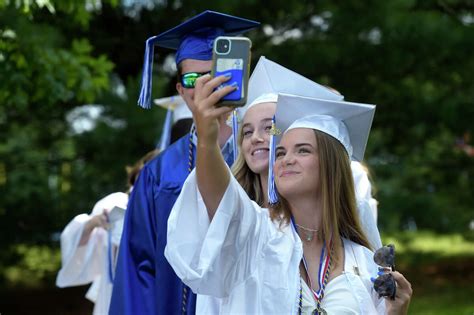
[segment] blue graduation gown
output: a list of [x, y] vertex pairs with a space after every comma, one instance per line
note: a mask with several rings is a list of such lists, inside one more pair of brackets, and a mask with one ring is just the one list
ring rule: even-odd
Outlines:
[[[176, 275], [164, 256], [164, 250], [167, 239], [167, 221], [172, 208], [180, 193], [185, 180], [189, 173], [189, 151], [190, 135], [188, 134], [177, 141], [145, 166], [141, 171], [138, 179], [134, 186], [127, 208], [117, 265], [109, 314], [183, 314], [183, 304], [187, 314], [195, 314], [196, 296], [188, 287], [186, 297], [183, 296], [183, 283]], [[229, 166], [233, 161], [231, 149], [228, 154], [223, 154]], [[196, 157], [194, 148], [193, 157]]]

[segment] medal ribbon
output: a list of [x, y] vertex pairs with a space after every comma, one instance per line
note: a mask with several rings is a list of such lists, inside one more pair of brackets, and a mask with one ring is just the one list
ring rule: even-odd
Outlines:
[[[311, 281], [311, 277], [309, 277], [309, 272], [306, 260], [303, 253], [303, 263], [305, 270], [308, 275], [310, 288], [317, 305], [316, 311], [319, 313], [321, 302], [324, 296], [325, 288], [328, 282], [331, 268], [331, 250], [326, 251], [324, 242], [322, 249], [320, 257], [320, 261], [318, 271], [318, 280], [319, 288], [317, 291], [313, 290], [313, 286]], [[302, 288], [300, 284], [300, 293], [299, 310], [299, 314], [301, 314], [302, 302]], [[293, 218], [291, 218], [291, 222], [294, 229], [297, 234], [297, 228], [294, 222]], [[332, 241], [330, 241], [330, 247], [332, 247]]]

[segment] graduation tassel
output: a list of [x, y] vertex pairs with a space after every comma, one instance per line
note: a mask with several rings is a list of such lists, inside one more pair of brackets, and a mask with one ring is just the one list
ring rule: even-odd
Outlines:
[[232, 122], [233, 142], [233, 157], [234, 163], [237, 159], [238, 153], [238, 115], [237, 109], [235, 109], [232, 114]]
[[165, 120], [162, 131], [161, 138], [159, 144], [159, 149], [161, 153], [163, 151], [169, 146], [171, 138], [171, 133], [173, 114], [173, 110], [172, 106], [169, 106], [167, 111]]
[[275, 135], [282, 133], [276, 128], [275, 121], [275, 116], [273, 116], [272, 123], [272, 127], [270, 133], [270, 143], [269, 162], [268, 183], [267, 188], [268, 198], [268, 202], [271, 206], [277, 204], [279, 200], [277, 191], [275, 186], [274, 177], [274, 171], [273, 169], [275, 161], [275, 154], [276, 142]]
[[152, 73], [154, 53], [154, 43], [156, 36], [150, 38], [146, 41], [146, 45], [145, 49], [143, 69], [142, 76], [140, 93], [138, 101], [139, 106], [145, 109], [151, 109], [151, 97], [152, 77]]

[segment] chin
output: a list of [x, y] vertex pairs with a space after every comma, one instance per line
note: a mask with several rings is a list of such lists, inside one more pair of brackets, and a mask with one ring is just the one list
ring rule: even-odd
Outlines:
[[268, 171], [268, 161], [265, 163], [258, 163], [248, 164], [250, 170], [256, 174], [260, 174], [266, 171]]
[[293, 195], [299, 195], [302, 191], [302, 185], [299, 181], [295, 181], [291, 179], [290, 180], [286, 179], [280, 179], [276, 185], [278, 192], [286, 199], [290, 198]]

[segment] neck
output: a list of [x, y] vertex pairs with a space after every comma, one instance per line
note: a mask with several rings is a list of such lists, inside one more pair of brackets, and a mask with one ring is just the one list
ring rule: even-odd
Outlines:
[[268, 192], [267, 194], [268, 186], [268, 173], [265, 172], [265, 173], [260, 174], [260, 182], [263, 195], [264, 207], [268, 207]]
[[219, 118], [219, 131], [218, 140], [220, 148], [222, 148], [225, 144], [231, 135], [232, 133], [232, 128], [229, 127], [226, 122], [227, 118], [226, 114]]
[[322, 205], [319, 199], [313, 196], [309, 196], [306, 198], [299, 196], [293, 200], [288, 200], [290, 207], [291, 212], [293, 216], [295, 223], [309, 229], [317, 230], [321, 230], [322, 224]]

